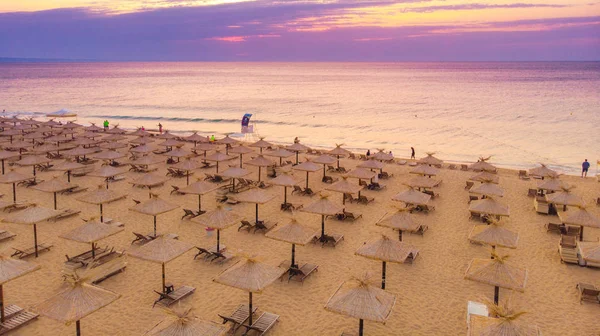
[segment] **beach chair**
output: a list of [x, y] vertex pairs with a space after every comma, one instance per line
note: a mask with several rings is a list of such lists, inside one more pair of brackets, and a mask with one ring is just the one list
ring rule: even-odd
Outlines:
[[336, 169], [337, 172], [342, 173], [347, 173], [348, 171], [344, 168], [346, 167], [340, 167]]
[[5, 316], [5, 320], [0, 326], [0, 336], [11, 332], [37, 319], [40, 315], [25, 310], [17, 305], [9, 304], [4, 309]]
[[381, 179], [388, 179], [394, 176], [392, 175], [394, 174], [390, 174], [387, 172], [381, 172], [383, 173], [379, 173], [378, 176]]
[[173, 194], [177, 195], [181, 195], [185, 194], [181, 192], [179, 187], [174, 185], [171, 185], [172, 189], [170, 192], [170, 195], [174, 195]]
[[[231, 330], [230, 328], [230, 333], [233, 334], [249, 319], [249, 306], [246, 304], [240, 304], [231, 314], [227, 315], [218, 314], [219, 317], [223, 319], [222, 324], [225, 324], [229, 322], [233, 324]], [[254, 315], [258, 308], [254, 305], [252, 312]]]
[[259, 221], [254, 225], [254, 229], [253, 233], [255, 233], [259, 230], [264, 231], [264, 233], [268, 232], [269, 231], [277, 225], [277, 223], [270, 222], [266, 221], [268, 222]]
[[0, 242], [13, 238], [17, 235], [13, 233], [5, 230], [0, 230]]
[[329, 176], [325, 176], [322, 178], [322, 182], [325, 183], [331, 184], [335, 182], [336, 180], [337, 182], [337, 179], [334, 181], [333, 177]]
[[567, 225], [566, 228], [567, 230], [566, 235], [569, 236], [579, 237], [581, 233], [581, 227], [579, 226], [571, 226]]
[[599, 196], [596, 200], [596, 205], [600, 206], [600, 198]]
[[60, 193], [63, 194], [75, 194], [83, 192], [88, 190], [90, 188], [86, 187], [77, 186], [65, 190]]
[[201, 214], [188, 209], [183, 209], [184, 213], [184, 214], [181, 218], [181, 219], [188, 218], [186, 219], [191, 219], [196, 217], [200, 215]]
[[408, 254], [406, 261], [405, 259], [405, 263], [412, 264], [416, 259], [418, 255], [419, 251], [420, 250], [414, 249]]
[[354, 221], [362, 217], [362, 214], [358, 213], [348, 212], [344, 210], [343, 212], [344, 216], [344, 220], [348, 219], [352, 221]]
[[71, 176], [74, 177], [80, 177], [85, 176], [89, 173], [91, 173], [94, 169], [94, 167], [90, 166], [89, 167], [78, 169], [71, 172]]
[[434, 198], [439, 197], [439, 194], [436, 194], [434, 191], [430, 190], [423, 190], [425, 191], [421, 191], [425, 194], [427, 194], [431, 196], [431, 199], [436, 199]]
[[305, 195], [309, 196], [313, 196], [315, 193], [312, 189], [307, 187], [303, 191], [302, 189], [302, 194]]
[[376, 191], [384, 189], [386, 186], [386, 185], [381, 184], [377, 182], [372, 182], [366, 187], [370, 190], [374, 190]]
[[219, 263], [223, 263], [228, 261], [234, 258], [235, 256], [234, 254], [222, 251], [220, 252], [213, 252], [211, 257], [206, 258], [212, 263], [213, 261], [217, 261]]
[[195, 290], [195, 288], [190, 286], [183, 286], [169, 293], [164, 293], [156, 292], [160, 297], [154, 302], [153, 307], [158, 304], [166, 307], [170, 306], [175, 303], [192, 294]]
[[137, 237], [130, 243], [132, 244], [143, 245], [157, 238], [149, 235], [145, 235], [134, 232], [132, 233]]
[[12, 203], [8, 205], [4, 206], [3, 211], [8, 212], [14, 212], [12, 211], [22, 210], [35, 205], [34, 203], [28, 202], [19, 202], [15, 203]]
[[530, 180], [530, 177], [528, 175], [526, 170], [519, 170], [519, 172], [518, 177], [523, 180]]
[[250, 223], [250, 222], [246, 220], [242, 220], [241, 223], [240, 227], [238, 227], [238, 232], [243, 229], [249, 230], [247, 231], [249, 232], [254, 226], [254, 225]]
[[474, 185], [474, 182], [470, 181], [466, 181], [466, 185], [464, 189], [466, 190], [470, 190]]
[[528, 192], [527, 196], [530, 197], [535, 197], [538, 193], [537, 189], [534, 189], [530, 188], [529, 190], [528, 188]]
[[352, 194], [344, 193], [344, 198], [346, 202], [348, 202], [352, 203], [359, 200], [358, 199], [358, 198], [353, 197]]
[[419, 225], [418, 230], [411, 233], [417, 234], [423, 236], [426, 231], [428, 230], [428, 226], [426, 225]]
[[49, 219], [48, 220], [48, 221], [52, 221], [56, 222], [56, 221], [64, 219], [69, 217], [74, 216], [82, 212], [80, 211], [82, 210], [64, 209], [66, 210], [62, 210], [62, 212], [56, 216]]
[[464, 164], [461, 164], [461, 171], [468, 171], [468, 165]]
[[475, 201], [479, 199], [478, 197], [473, 195], [469, 195], [469, 199], [468, 204], [469, 204], [473, 201]]
[[[15, 257], [21, 259], [26, 258], [30, 256], [35, 255], [35, 247], [30, 247], [26, 249], [20, 249], [12, 247], [14, 251], [11, 255], [11, 257]], [[53, 246], [52, 244], [46, 243], [40, 243], [42, 244], [38, 244], [38, 254], [44, 252], [49, 251]]]
[[41, 164], [35, 165], [36, 170], [44, 172], [48, 171], [49, 169], [53, 167], [53, 165], [49, 163], [45, 164]]
[[454, 164], [449, 164], [448, 169], [453, 170], [457, 169], [456, 168], [456, 165]]
[[565, 235], [561, 235], [561, 239], [559, 243], [560, 246], [564, 248], [576, 248], [577, 246], [577, 237], [573, 236]]
[[248, 335], [252, 331], [256, 331], [256, 334], [260, 336], [265, 335], [275, 324], [278, 320], [280, 316], [272, 313], [263, 312], [259, 317], [251, 326], [243, 325], [246, 330], [242, 335], [244, 336]]
[[560, 223], [555, 223], [549, 222], [549, 223], [545, 225], [547, 232], [561, 234], [566, 234], [566, 228], [564, 224]]
[[199, 250], [198, 251], [194, 257], [194, 259], [195, 259], [200, 256], [204, 255], [205, 260], [213, 256], [213, 253], [210, 251], [204, 248], [198, 247], [195, 248]]
[[581, 305], [583, 302], [600, 303], [600, 290], [595, 285], [591, 284], [582, 283], [578, 283], [576, 287], [579, 293], [579, 300]]
[[430, 213], [428, 212], [435, 210], [435, 208], [434, 206], [424, 205], [418, 205], [415, 209], [420, 212], [426, 213]]
[[336, 171], [336, 168], [335, 167], [331, 165], [327, 165], [327, 171], [334, 172]]
[[337, 234], [326, 235], [328, 234], [324, 235], [323, 235], [322, 239], [318, 237], [313, 238], [313, 242], [315, 242], [319, 241], [322, 243], [322, 247], [323, 247], [328, 244], [334, 247], [342, 240], [343, 240], [343, 235]]
[[368, 198], [368, 197], [364, 195], [360, 195], [357, 199], [357, 203], [363, 204], [366, 205], [372, 202], [374, 202], [375, 198]]

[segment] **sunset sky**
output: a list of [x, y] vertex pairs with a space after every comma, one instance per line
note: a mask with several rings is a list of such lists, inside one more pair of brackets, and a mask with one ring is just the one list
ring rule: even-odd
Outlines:
[[382, 0], [1, 0], [0, 5], [0, 57], [74, 59], [120, 61], [484, 61], [555, 60], [600, 60], [600, 0], [481, 0], [477, 1], [433, 0], [386, 1]]

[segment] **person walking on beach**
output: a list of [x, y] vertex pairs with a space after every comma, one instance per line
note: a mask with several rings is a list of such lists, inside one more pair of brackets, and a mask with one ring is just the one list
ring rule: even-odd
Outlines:
[[586, 158], [582, 164], [582, 176], [580, 177], [587, 177], [587, 173], [589, 169], [590, 165], [590, 164]]
[[108, 129], [109, 127], [109, 121], [107, 120], [106, 120], [103, 122], [104, 128], [105, 133]]
[[160, 122], [158, 125], [159, 129], [159, 133], [162, 134], [163, 133], [162, 130], [162, 125]]
[[415, 159], [415, 151], [414, 147], [411, 147], [411, 159]]
[[369, 158], [371, 154], [370, 151], [370, 149], [368, 149], [366, 153], [366, 157]]

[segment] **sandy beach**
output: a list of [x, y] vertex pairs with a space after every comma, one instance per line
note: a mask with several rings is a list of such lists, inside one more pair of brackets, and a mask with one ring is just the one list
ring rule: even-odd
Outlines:
[[[365, 321], [365, 335], [465, 335], [467, 330], [466, 319], [467, 301], [492, 300], [494, 287], [463, 279], [465, 271], [472, 258], [489, 258], [490, 248], [470, 243], [467, 238], [476, 221], [469, 220], [468, 199], [465, 182], [474, 172], [448, 169], [446, 162], [437, 177], [443, 182], [433, 190], [441, 195], [430, 202], [436, 209], [428, 214], [414, 213], [416, 219], [430, 228], [423, 236], [404, 234], [404, 240], [420, 251], [413, 264], [388, 264], [386, 290], [396, 296], [396, 304], [386, 325]], [[394, 176], [379, 182], [387, 186], [381, 191], [363, 190], [362, 194], [376, 199], [368, 205], [346, 204], [346, 210], [362, 214], [362, 218], [352, 222], [330, 219], [326, 220], [326, 231], [344, 234], [344, 239], [335, 248], [313, 244], [296, 247], [297, 261], [319, 264], [319, 269], [302, 283], [278, 281], [254, 296], [254, 303], [260, 312], [268, 311], [281, 316], [269, 335], [338, 335], [344, 331], [358, 331], [358, 320], [326, 311], [323, 306], [342, 282], [369, 271], [376, 286], [380, 281], [381, 263], [353, 254], [365, 242], [386, 235], [396, 239], [397, 232], [375, 225], [383, 216], [392, 214], [400, 204], [391, 200], [413, 176], [409, 165], [387, 164], [384, 169]], [[514, 307], [527, 312], [519, 321], [540, 326], [544, 335], [600, 335], [600, 305], [579, 302], [576, 284], [580, 282], [600, 285], [600, 269], [561, 263], [557, 249], [560, 236], [546, 232], [545, 223], [559, 221], [558, 217], [537, 214], [527, 193], [529, 188], [535, 188], [539, 180], [520, 180], [517, 171], [502, 169], [497, 172], [506, 195], [500, 201], [510, 206], [510, 218], [502, 220], [506, 228], [519, 233], [518, 247], [513, 250], [499, 248], [500, 255], [509, 254], [511, 264], [528, 269], [529, 274], [524, 294], [501, 289], [501, 301], [509, 296]], [[166, 316], [161, 308], [151, 308], [161, 284], [161, 265], [128, 257], [126, 270], [100, 283], [102, 287], [123, 295], [116, 302], [81, 320], [83, 335], [142, 335]], [[51, 296], [62, 283], [61, 271], [67, 254], [74, 255], [89, 250], [89, 245], [58, 238], [63, 234], [83, 224], [82, 220], [99, 215], [98, 206], [76, 201], [81, 195], [59, 195], [57, 207], [81, 210], [80, 216], [38, 224], [38, 241], [54, 243], [53, 249], [28, 260], [43, 266], [40, 270], [4, 285], [4, 302], [29, 307]], [[195, 293], [181, 301], [181, 307], [193, 307], [193, 313], [204, 319], [220, 322], [219, 313], [226, 314], [248, 300], [248, 293], [213, 282], [216, 276], [237, 261], [218, 264], [194, 259], [195, 248], [166, 265], [167, 280], [177, 286], [186, 285], [196, 287]], [[124, 180], [110, 184], [110, 189], [125, 194], [126, 198], [104, 206], [104, 215], [125, 224], [125, 231], [101, 241], [98, 245], [123, 250], [131, 249], [132, 232], [147, 233], [152, 232], [152, 217], [128, 210], [135, 205], [133, 200], [148, 200], [148, 190], [132, 186], [129, 182], [142, 175], [128, 171]], [[180, 240], [204, 247], [214, 246], [216, 236], [197, 223], [181, 218], [184, 209], [197, 209], [197, 197], [193, 195], [170, 195], [171, 185], [185, 188], [186, 178], [173, 178], [151, 192], [181, 208], [158, 216], [158, 233], [177, 233]], [[234, 226], [221, 232], [221, 242], [227, 246], [227, 251], [241, 256], [252, 256], [262, 262], [275, 266], [290, 258], [291, 244], [270, 239], [259, 233], [238, 232]], [[600, 196], [600, 184], [595, 177], [561, 176], [562, 181], [578, 186], [572, 191], [591, 205], [588, 211], [600, 217], [600, 209], [593, 201]], [[16, 331], [13, 335], [74, 335], [74, 327], [43, 317]], [[260, 207], [260, 217], [283, 225], [289, 222], [291, 213], [279, 211], [283, 198], [283, 187], [273, 186], [264, 190], [276, 197]], [[31, 247], [33, 240], [32, 227], [0, 222], [0, 228], [18, 234], [14, 239], [0, 243], [3, 255], [12, 253], [11, 247]], [[17, 186], [18, 201], [28, 200], [50, 209], [53, 204], [52, 194]], [[320, 215], [298, 212], [294, 215], [301, 224], [320, 230]], [[104, 181], [101, 177], [72, 177], [72, 183], [94, 190]], [[255, 204], [224, 205], [250, 220], [254, 219]], [[310, 174], [309, 184], [314, 191], [321, 191], [328, 185], [321, 182], [322, 170]], [[289, 203], [308, 205], [320, 198], [287, 194]], [[215, 192], [202, 197], [203, 210], [216, 209]], [[48, 180], [55, 176], [68, 179], [61, 171], [38, 172], [38, 178]], [[191, 182], [215, 172], [215, 168], [195, 170]], [[3, 200], [9, 201], [12, 196], [12, 185], [0, 185]], [[584, 240], [600, 239], [600, 230], [587, 228]], [[343, 158], [340, 164], [350, 170], [363, 161]], [[341, 193], [326, 192], [331, 200], [341, 205]], [[247, 177], [257, 181], [258, 167], [243, 165], [253, 173]], [[168, 167], [163, 160], [155, 174], [165, 176]], [[31, 174], [31, 167], [8, 167], [24, 174]], [[239, 164], [237, 158], [221, 164], [221, 169]], [[290, 170], [297, 179], [303, 180], [306, 173]], [[315, 156], [300, 153], [300, 161]], [[183, 149], [189, 151], [194, 145], [187, 142]], [[244, 155], [245, 162], [257, 153]], [[339, 179], [340, 173], [327, 173]]]

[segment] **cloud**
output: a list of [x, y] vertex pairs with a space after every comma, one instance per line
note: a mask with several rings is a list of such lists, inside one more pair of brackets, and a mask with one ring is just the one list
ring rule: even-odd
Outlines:
[[439, 6], [415, 7], [402, 9], [402, 13], [431, 13], [441, 11], [451, 11], [472, 10], [495, 9], [503, 9], [526, 8], [561, 8], [568, 7], [571, 5], [555, 4], [532, 4], [524, 3], [502, 4], [482, 4], [474, 3], [472, 4], [451, 5]]

